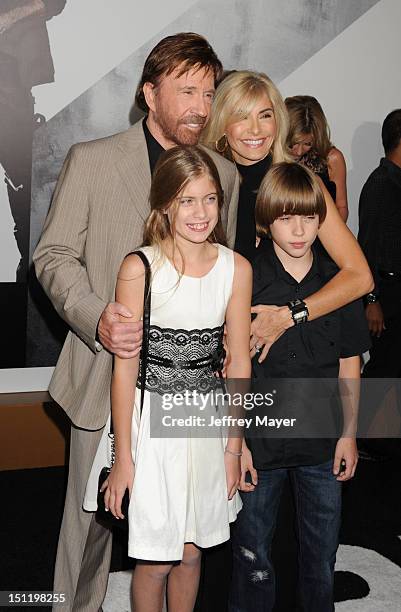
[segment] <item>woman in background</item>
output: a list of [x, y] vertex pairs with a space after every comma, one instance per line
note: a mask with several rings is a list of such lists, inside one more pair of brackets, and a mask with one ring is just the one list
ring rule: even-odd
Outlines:
[[322, 180], [334, 201], [342, 219], [346, 222], [348, 215], [347, 193], [346, 186], [346, 165], [343, 153], [330, 142], [330, 130], [321, 106], [317, 99], [311, 96], [302, 95], [285, 98], [285, 102], [288, 112], [290, 122], [287, 143], [289, 149], [294, 158], [317, 174]]

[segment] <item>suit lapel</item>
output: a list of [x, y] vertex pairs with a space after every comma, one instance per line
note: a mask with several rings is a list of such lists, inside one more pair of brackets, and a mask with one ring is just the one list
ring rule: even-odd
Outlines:
[[116, 162], [116, 167], [130, 195], [131, 200], [141, 218], [145, 221], [149, 213], [149, 195], [151, 180], [148, 152], [141, 120], [125, 132], [121, 134]]

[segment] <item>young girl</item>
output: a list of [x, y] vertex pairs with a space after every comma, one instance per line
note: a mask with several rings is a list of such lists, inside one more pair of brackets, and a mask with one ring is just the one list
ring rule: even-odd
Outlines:
[[[200, 567], [200, 548], [214, 546], [229, 539], [229, 523], [235, 520], [242, 503], [237, 492], [240, 474], [241, 438], [203, 437], [151, 437], [150, 411], [161, 410], [160, 395], [200, 389], [205, 393], [216, 385], [215, 371], [223, 365], [216, 362], [216, 355], [222, 355], [223, 330], [226, 323], [226, 339], [230, 355], [226, 375], [231, 378], [250, 378], [249, 338], [250, 334], [251, 268], [244, 258], [223, 246], [224, 236], [220, 218], [223, 194], [215, 164], [203, 149], [190, 146], [170, 149], [161, 156], [154, 174], [150, 196], [151, 213], [145, 225], [143, 252], [151, 265], [151, 309], [148, 360], [145, 389], [137, 389], [139, 358], [123, 359], [115, 357], [111, 391], [112, 415], [115, 437], [115, 463], [104, 485], [106, 507], [117, 517], [122, 518], [121, 501], [126, 488], [130, 491], [128, 555], [138, 559], [133, 578], [133, 598], [136, 612], [161, 612], [165, 583], [168, 575], [167, 597], [170, 612], [192, 612], [197, 592]], [[129, 254], [121, 265], [116, 288], [116, 300], [128, 307], [136, 321], [143, 315], [144, 267], [139, 255]], [[142, 415], [140, 411], [141, 392], [145, 394]], [[100, 471], [94, 467], [94, 479]]]

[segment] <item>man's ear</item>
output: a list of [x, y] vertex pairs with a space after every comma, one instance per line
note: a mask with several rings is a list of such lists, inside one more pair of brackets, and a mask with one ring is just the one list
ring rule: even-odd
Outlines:
[[155, 103], [156, 89], [155, 85], [149, 82], [145, 82], [143, 86], [143, 92], [146, 103], [148, 107], [151, 111], [155, 112]]

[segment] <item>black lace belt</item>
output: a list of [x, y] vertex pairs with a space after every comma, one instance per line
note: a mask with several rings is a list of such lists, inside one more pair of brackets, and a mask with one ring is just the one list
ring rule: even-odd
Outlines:
[[193, 370], [210, 368], [211, 372], [216, 372], [222, 369], [225, 356], [225, 350], [223, 346], [217, 348], [214, 352], [196, 359], [177, 359], [175, 360], [163, 357], [153, 354], [148, 354], [148, 365], [154, 365], [166, 368], [181, 370]]

